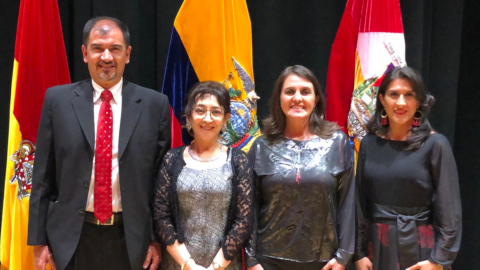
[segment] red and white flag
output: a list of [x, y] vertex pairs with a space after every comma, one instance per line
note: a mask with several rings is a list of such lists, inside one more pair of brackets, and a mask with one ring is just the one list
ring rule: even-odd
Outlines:
[[337, 123], [353, 139], [356, 151], [358, 152], [360, 141], [366, 134], [366, 125], [375, 111], [375, 99], [383, 74], [394, 66], [405, 66], [405, 44], [401, 12], [399, 0], [348, 0], [331, 52], [327, 77], [327, 108], [326, 119]]

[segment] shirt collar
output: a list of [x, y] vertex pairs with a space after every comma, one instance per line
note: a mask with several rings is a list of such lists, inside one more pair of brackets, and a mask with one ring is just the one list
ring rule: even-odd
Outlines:
[[[120, 81], [117, 84], [110, 88], [109, 89], [113, 96], [113, 101], [117, 104], [116, 99], [117, 101], [120, 97], [121, 99], [123, 82], [123, 76]], [[94, 103], [97, 102], [101, 95], [102, 91], [106, 90], [92, 80], [92, 84], [94, 89]]]

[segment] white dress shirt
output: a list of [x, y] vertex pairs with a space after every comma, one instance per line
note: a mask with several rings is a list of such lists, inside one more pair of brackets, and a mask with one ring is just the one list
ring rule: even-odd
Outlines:
[[[122, 212], [121, 196], [119, 178], [119, 167], [118, 150], [122, 103], [122, 94], [123, 78], [118, 83], [109, 89], [114, 96], [110, 102], [113, 113], [113, 126], [112, 157], [112, 212]], [[101, 92], [105, 90], [92, 80], [94, 91], [93, 95], [94, 109], [95, 142], [96, 141], [97, 125], [99, 113], [102, 102], [100, 98]], [[94, 212], [94, 199], [95, 167], [95, 157], [93, 161], [92, 173], [88, 195], [86, 210], [90, 212]]]

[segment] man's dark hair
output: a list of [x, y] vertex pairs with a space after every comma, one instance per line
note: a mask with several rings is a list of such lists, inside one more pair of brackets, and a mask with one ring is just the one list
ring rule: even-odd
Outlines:
[[124, 40], [126, 47], [130, 46], [130, 35], [129, 30], [126, 24], [115, 18], [111, 17], [103, 16], [98, 16], [100, 17], [95, 17], [90, 19], [85, 25], [83, 32], [83, 45], [87, 46], [89, 36], [92, 30], [96, 23], [102, 20], [107, 20], [113, 22], [121, 31], [123, 35]]

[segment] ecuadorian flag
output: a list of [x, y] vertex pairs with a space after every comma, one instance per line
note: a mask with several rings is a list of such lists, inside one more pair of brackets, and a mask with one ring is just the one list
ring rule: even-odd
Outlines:
[[353, 140], [356, 152], [358, 153], [361, 139], [367, 134], [366, 125], [373, 115], [375, 110], [375, 102], [378, 89], [384, 74], [393, 67], [405, 65], [405, 44], [401, 12], [399, 0], [348, 0], [331, 52], [327, 77], [327, 119], [336, 122], [347, 131]]
[[189, 142], [187, 133], [181, 131], [181, 124], [183, 120], [183, 109], [187, 94], [191, 86], [200, 81], [212, 80], [223, 83], [230, 95], [232, 116], [228, 124], [228, 131], [221, 136], [225, 144], [248, 150], [254, 138], [260, 135], [256, 113], [256, 101], [258, 97], [255, 93], [254, 88], [251, 27], [250, 18], [245, 0], [185, 0], [177, 14], [172, 32], [162, 90], [169, 98], [172, 115], [172, 148]]
[[2, 217], [0, 259], [2, 270], [25, 270], [34, 269], [33, 260], [33, 247], [27, 246], [27, 235], [30, 193], [32, 181], [31, 177], [34, 164], [36, 138], [42, 107], [45, 92], [47, 88], [57, 85], [70, 83], [70, 79], [59, 14], [57, 0], [21, 0], [16, 36], [13, 75], [11, 89], [11, 97], [5, 186]]

